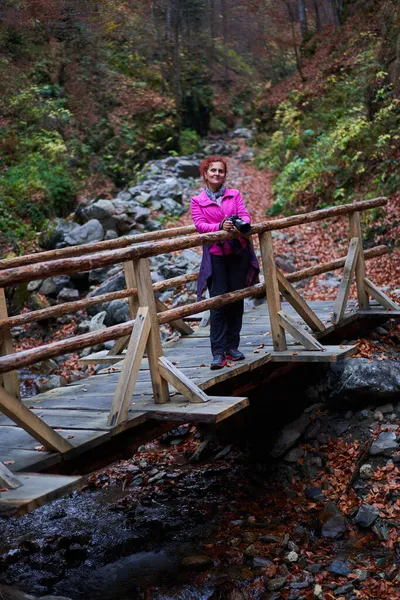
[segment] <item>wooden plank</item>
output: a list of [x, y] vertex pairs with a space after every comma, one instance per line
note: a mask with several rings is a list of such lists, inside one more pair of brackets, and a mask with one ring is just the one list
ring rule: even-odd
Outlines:
[[[125, 350], [129, 343], [130, 336], [126, 336], [116, 340], [113, 346], [108, 352], [106, 350], [108, 356], [112, 357], [112, 360], [115, 360], [115, 356], [119, 355]], [[80, 362], [84, 362], [84, 358], [83, 361], [81, 358]]]
[[282, 352], [273, 352], [271, 356], [271, 361], [274, 362], [324, 362], [322, 363], [336, 362], [345, 358], [355, 353], [357, 350], [357, 346], [343, 346], [325, 345], [326, 352], [305, 350], [304, 347], [295, 346]]
[[[125, 261], [123, 265], [126, 285], [126, 289], [132, 289], [137, 287], [136, 282], [136, 278], [133, 261], [129, 260]], [[136, 294], [135, 296], [130, 296], [128, 301], [129, 301], [130, 316], [131, 320], [135, 319], [139, 305], [138, 298]]]
[[167, 382], [161, 377], [158, 367], [158, 359], [163, 355], [157, 313], [156, 304], [152, 286], [150, 267], [148, 259], [141, 259], [135, 263], [134, 267], [138, 290], [138, 297], [140, 306], [147, 306], [149, 309], [149, 314], [151, 323], [151, 327], [148, 339], [147, 351], [152, 379], [153, 392], [156, 403], [168, 402], [169, 398], [169, 392]]
[[0, 494], [0, 516], [12, 516], [21, 515], [33, 510], [55, 499], [72, 492], [80, 487], [85, 480], [79, 476], [69, 476], [34, 474], [21, 474], [19, 477], [23, 486]]
[[185, 402], [182, 396], [173, 397], [173, 402], [161, 405], [157, 405], [153, 404], [149, 409], [151, 417], [157, 420], [167, 420], [185, 422], [218, 423], [246, 407], [249, 405], [248, 398], [240, 397], [226, 397], [210, 396], [210, 401], [206, 403], [195, 403]]
[[357, 289], [357, 294], [359, 306], [362, 310], [367, 310], [369, 306], [369, 301], [365, 286], [364, 279], [366, 276], [366, 271], [363, 250], [363, 241], [360, 218], [360, 212], [355, 212], [349, 215], [350, 233], [351, 238], [357, 237], [359, 241], [359, 249], [355, 269]]
[[308, 332], [302, 326], [297, 323], [283, 311], [279, 311], [278, 316], [280, 322], [282, 327], [286, 330], [301, 344], [308, 350], [325, 351], [324, 347]]
[[34, 414], [22, 403], [18, 401], [2, 388], [0, 388], [0, 410], [21, 427], [33, 437], [47, 448], [54, 451], [65, 452], [72, 448], [71, 444]]
[[358, 258], [360, 245], [359, 237], [351, 238], [349, 249], [344, 268], [343, 274], [338, 293], [334, 306], [332, 322], [336, 324], [344, 317], [353, 276]]
[[[0, 449], [2, 453], [10, 448], [14, 448], [30, 450], [34, 451], [37, 448], [41, 448], [36, 452], [41, 452], [46, 449], [44, 445], [40, 445], [26, 432], [20, 428], [12, 426], [0, 426], [0, 433], [1, 437], [0, 442]], [[106, 436], [110, 437], [110, 431], [93, 430], [89, 429], [90, 425], [88, 422], [87, 428], [78, 430], [60, 429], [60, 436], [70, 442], [70, 451], [79, 446], [89, 444], [98, 438], [102, 438]], [[2, 459], [4, 458], [2, 454]]]
[[139, 372], [140, 366], [149, 335], [151, 325], [148, 307], [139, 307], [137, 312], [134, 326], [121, 372], [115, 392], [108, 422], [111, 427], [118, 425], [126, 419]]
[[21, 480], [16, 476], [0, 461], [0, 488], [16, 489], [19, 488], [22, 484]]
[[281, 271], [277, 268], [276, 270], [279, 288], [280, 292], [313, 331], [317, 331], [322, 332], [326, 328], [322, 322], [292, 285], [287, 280]]
[[184, 396], [184, 398], [190, 402], [196, 403], [207, 402], [209, 401], [209, 397], [181, 371], [177, 368], [165, 357], [159, 357], [159, 369], [162, 376], [178, 391]]
[[389, 310], [400, 311], [400, 306], [393, 301], [381, 290], [376, 286], [367, 278], [365, 276], [364, 282], [366, 289], [369, 295], [373, 297], [376, 301], [386, 309]]
[[[185, 323], [183, 319], [178, 319], [169, 323], [171, 327], [179, 331], [183, 335], [189, 335], [193, 333], [193, 329], [186, 323]], [[158, 312], [164, 312], [170, 310], [159, 298], [155, 297], [156, 307]]]
[[[20, 400], [20, 389], [17, 370], [2, 374], [0, 383], [9, 394], [19, 400]], [[7, 355], [14, 354], [14, 349], [10, 329], [5, 327], [0, 333], [0, 353], [2, 356]], [[0, 319], [7, 319], [8, 315], [7, 307], [4, 289], [0, 287]]]
[[285, 335], [285, 331], [279, 320], [278, 314], [281, 309], [281, 305], [278, 281], [276, 271], [276, 267], [273, 248], [272, 235], [269, 230], [259, 235], [260, 248], [262, 259], [262, 263], [264, 275], [264, 279], [266, 283], [266, 291], [269, 313], [270, 324], [272, 332], [272, 337], [275, 351], [281, 351], [287, 348]]
[[62, 455], [58, 453], [40, 452], [30, 450], [10, 448], [11, 449], [5, 449], [1, 451], [2, 459], [6, 461], [12, 461], [13, 463], [9, 469], [16, 473], [24, 471], [34, 472], [37, 471], [52, 467], [56, 464], [60, 463], [62, 459]]
[[126, 354], [118, 354], [112, 355], [111, 353], [114, 349], [118, 341], [123, 340], [123, 341], [127, 340], [129, 344], [129, 338], [128, 336], [124, 338], [120, 338], [113, 347], [110, 351], [104, 350], [91, 354], [85, 357], [80, 358], [79, 361], [82, 364], [116, 364], [124, 360]]

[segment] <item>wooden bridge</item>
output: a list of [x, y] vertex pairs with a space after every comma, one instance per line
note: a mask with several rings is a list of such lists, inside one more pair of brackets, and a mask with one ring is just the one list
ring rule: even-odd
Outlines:
[[[400, 308], [367, 278], [365, 262], [388, 253], [384, 245], [363, 251], [360, 212], [386, 205], [386, 198], [369, 200], [252, 225], [251, 236], [258, 236], [263, 280], [251, 287], [169, 310], [157, 297], [155, 293], [196, 281], [198, 274], [189, 274], [152, 285], [148, 257], [230, 239], [238, 235], [225, 232], [198, 234], [193, 227], [181, 227], [0, 261], [0, 333], [1, 339], [0, 374], [0, 490], [0, 514], [19, 514], [80, 486], [81, 477], [67, 475], [79, 462], [82, 472], [111, 457], [134, 452], [139, 445], [172, 427], [175, 422], [218, 423], [249, 405], [245, 394], [262, 381], [267, 371], [274, 368], [274, 363], [334, 362], [352, 354], [355, 347], [340, 345], [342, 327], [362, 319], [400, 317]], [[123, 262], [127, 289], [13, 316], [7, 314], [5, 288], [60, 274], [82, 272]], [[349, 248], [347, 256], [285, 275], [276, 266], [273, 247], [272, 231], [340, 216], [349, 219]], [[91, 305], [122, 298], [129, 298], [131, 321], [96, 332], [76, 336], [29, 350], [14, 352], [10, 330], [14, 327], [84, 310]], [[111, 350], [89, 355], [82, 362], [106, 365], [96, 376], [21, 401], [17, 370], [44, 360], [101, 344], [107, 341], [115, 341]], [[193, 329], [186, 323], [207, 311], [249, 297], [265, 298], [265, 302], [244, 315], [241, 347], [247, 358], [218, 371], [210, 371], [209, 330], [204, 325]], [[305, 302], [293, 283], [340, 268], [343, 273], [335, 303]], [[167, 323], [181, 333], [179, 340], [162, 346], [159, 326]], [[354, 278], [357, 290], [357, 306], [347, 301]], [[336, 337], [336, 345], [327, 344]]]

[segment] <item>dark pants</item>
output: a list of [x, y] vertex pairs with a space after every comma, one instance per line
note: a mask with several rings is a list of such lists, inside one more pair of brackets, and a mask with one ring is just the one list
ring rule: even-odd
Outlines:
[[[244, 305], [244, 301], [241, 300], [236, 302], [210, 311], [210, 328], [211, 350], [214, 357], [217, 354], [223, 354], [227, 350], [237, 349], [240, 342], [240, 332], [242, 325], [242, 321]], [[249, 253], [247, 249], [239, 254], [232, 254], [223, 256], [211, 255], [212, 267], [212, 275], [208, 281], [208, 287], [211, 297], [234, 291], [245, 287], [246, 278], [249, 267]]]

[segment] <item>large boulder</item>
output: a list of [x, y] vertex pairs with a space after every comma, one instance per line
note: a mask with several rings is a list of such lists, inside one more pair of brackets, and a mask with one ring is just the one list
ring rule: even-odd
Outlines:
[[198, 178], [200, 174], [199, 167], [201, 162], [196, 160], [180, 159], [177, 163], [175, 167], [177, 173], [179, 177], [184, 178]]
[[182, 198], [182, 186], [179, 180], [175, 177], [167, 177], [160, 183], [154, 185], [150, 192], [152, 200], [156, 200], [161, 201], [166, 198], [171, 198], [177, 202], [181, 202]]
[[48, 226], [46, 230], [41, 233], [39, 242], [42, 248], [46, 250], [51, 250], [65, 247], [68, 245], [65, 241], [65, 237], [80, 227], [77, 223], [63, 219], [56, 219]]
[[72, 230], [67, 233], [64, 238], [66, 245], [71, 246], [97, 242], [103, 240], [104, 236], [104, 231], [103, 227], [100, 222], [96, 219], [92, 219], [88, 221], [88, 222], [81, 226], [78, 226]]

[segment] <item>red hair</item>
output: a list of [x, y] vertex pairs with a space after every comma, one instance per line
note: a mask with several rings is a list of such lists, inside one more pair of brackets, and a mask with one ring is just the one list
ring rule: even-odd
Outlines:
[[207, 158], [203, 160], [199, 167], [200, 173], [201, 176], [204, 181], [205, 177], [205, 174], [212, 163], [217, 162], [219, 162], [223, 164], [225, 169], [225, 174], [227, 174], [228, 170], [226, 161], [223, 157], [216, 155]]

